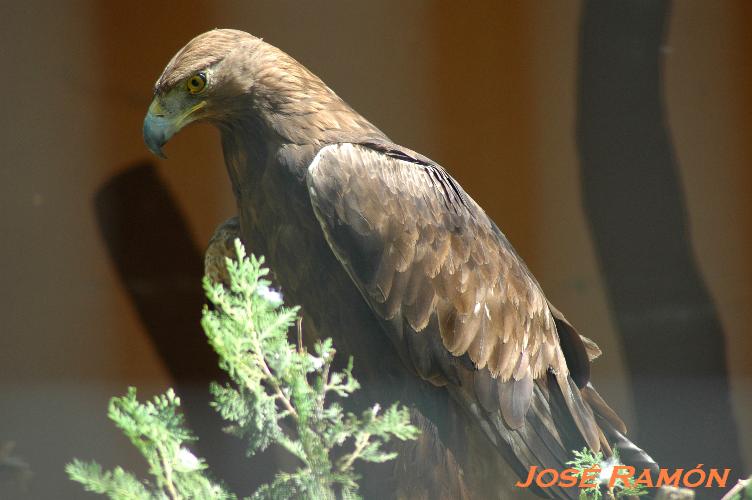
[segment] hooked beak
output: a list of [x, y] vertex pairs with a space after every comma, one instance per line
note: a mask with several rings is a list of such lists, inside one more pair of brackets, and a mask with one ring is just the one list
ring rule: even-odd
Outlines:
[[143, 135], [145, 143], [150, 151], [161, 158], [166, 158], [161, 148], [171, 139], [171, 137], [189, 123], [195, 120], [194, 113], [206, 105], [206, 101], [202, 101], [182, 112], [176, 113], [172, 113], [164, 107], [160, 96], [155, 96], [149, 108], [144, 120], [143, 129]]

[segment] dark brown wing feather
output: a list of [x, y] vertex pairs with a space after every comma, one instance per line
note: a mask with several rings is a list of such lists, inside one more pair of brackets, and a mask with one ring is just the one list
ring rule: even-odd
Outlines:
[[[552, 311], [538, 284], [499, 229], [483, 211], [441, 167], [407, 149], [388, 144], [334, 144], [323, 149], [310, 166], [307, 178], [312, 204], [330, 245], [373, 309], [393, 330], [393, 336], [412, 346], [415, 342], [403, 337], [430, 335], [431, 324], [437, 329], [444, 347], [455, 358], [469, 358], [475, 373], [477, 398], [485, 406], [497, 404], [507, 425], [514, 429], [522, 426], [533, 397], [534, 382], [552, 372], [575, 423], [588, 445], [599, 450], [599, 435], [592, 411], [582, 400], [578, 389], [571, 381]], [[439, 385], [446, 383], [447, 369], [437, 370], [442, 354], [433, 349], [413, 349], [410, 357], [419, 375]], [[574, 348], [578, 365], [589, 362], [582, 343], [573, 328], [566, 336]], [[481, 376], [487, 369], [492, 379]]]
[[[478, 368], [488, 367], [495, 378], [520, 380], [530, 374], [536, 380], [549, 368], [565, 376], [568, 372], [548, 303], [536, 282], [507, 241], [477, 204], [437, 165], [412, 163], [391, 157], [361, 145], [343, 144], [326, 147], [309, 170], [309, 184], [314, 205], [327, 232], [346, 226], [365, 248], [336, 246], [335, 252], [350, 265], [360, 286], [368, 293], [368, 300], [384, 319], [390, 320], [400, 314], [417, 333], [424, 330], [433, 314], [437, 314], [442, 338], [447, 349], [456, 357], [467, 353]], [[370, 261], [356, 266], [354, 252], [368, 250]]]

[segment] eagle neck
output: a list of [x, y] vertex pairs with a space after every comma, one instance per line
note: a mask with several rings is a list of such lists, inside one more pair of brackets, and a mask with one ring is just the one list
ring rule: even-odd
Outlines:
[[246, 195], [245, 191], [248, 186], [253, 186], [262, 175], [270, 156], [269, 144], [265, 136], [264, 129], [258, 121], [253, 119], [235, 121], [231, 124], [220, 124], [219, 128], [226, 167], [235, 194], [238, 199]]

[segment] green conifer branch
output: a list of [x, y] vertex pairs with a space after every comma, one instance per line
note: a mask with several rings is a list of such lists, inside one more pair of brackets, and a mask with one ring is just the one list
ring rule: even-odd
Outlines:
[[[247, 257], [241, 243], [235, 240], [237, 260], [227, 259], [228, 287], [204, 279], [204, 289], [213, 308], [205, 307], [201, 322], [210, 344], [219, 355], [220, 365], [229, 375], [232, 383], [224, 385], [211, 383], [212, 405], [229, 424], [228, 430], [248, 443], [247, 453], [251, 456], [276, 442], [301, 461], [299, 468], [292, 473], [279, 472], [270, 483], [262, 485], [253, 495], [253, 499], [284, 498], [358, 498], [358, 476], [354, 470], [356, 461], [381, 462], [393, 459], [397, 454], [384, 451], [383, 446], [392, 439], [408, 440], [417, 438], [418, 430], [410, 424], [408, 410], [395, 404], [382, 413], [378, 403], [358, 416], [344, 410], [333, 398], [346, 398], [361, 387], [352, 374], [353, 359], [342, 372], [332, 369], [336, 351], [330, 339], [318, 342], [311, 353], [288, 341], [288, 333], [299, 320], [297, 307], [284, 307], [280, 295], [271, 289], [262, 258]], [[179, 409], [180, 400], [171, 390], [144, 403], [138, 402], [134, 387], [125, 396], [112, 398], [108, 415], [144, 456], [148, 463], [151, 480], [141, 480], [120, 468], [105, 472], [98, 464], [75, 460], [66, 467], [69, 476], [90, 491], [107, 495], [114, 499], [229, 499], [237, 497], [212, 479], [203, 460], [195, 456], [186, 445], [196, 439], [186, 427]]]
[[[599, 452], [594, 453], [585, 446], [581, 451], [573, 450], [574, 458], [566, 463], [576, 470], [575, 477], [582, 479], [585, 471], [597, 469], [607, 469], [612, 470], [615, 466], [622, 465], [619, 460], [618, 449], [614, 447], [612, 456], [608, 460], [604, 460], [603, 454]], [[613, 498], [615, 499], [646, 495], [648, 492], [646, 486], [632, 482], [628, 485], [621, 479], [615, 479], [613, 486], [609, 486], [599, 485], [598, 487], [582, 488], [580, 491], [580, 500], [587, 500], [589, 499], [596, 500], [603, 498], [604, 490], [608, 498]], [[609, 482], [607, 478], [606, 484]]]

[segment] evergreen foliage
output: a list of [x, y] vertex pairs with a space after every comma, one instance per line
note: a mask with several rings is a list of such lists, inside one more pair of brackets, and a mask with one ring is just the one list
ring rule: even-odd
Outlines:
[[[303, 498], [326, 499], [358, 499], [358, 475], [354, 469], [355, 461], [382, 462], [393, 459], [397, 454], [385, 450], [383, 445], [393, 438], [404, 440], [417, 438], [418, 430], [410, 424], [408, 410], [395, 404], [383, 411], [377, 403], [359, 416], [345, 411], [334, 399], [347, 397], [360, 387], [352, 373], [352, 358], [343, 372], [332, 369], [335, 351], [330, 339], [318, 342], [312, 353], [288, 341], [288, 333], [298, 318], [298, 307], [283, 307], [280, 293], [271, 289], [262, 258], [247, 257], [240, 241], [235, 241], [237, 260], [226, 259], [229, 287], [204, 279], [204, 290], [213, 307], [203, 309], [202, 325], [211, 345], [219, 355], [220, 365], [230, 376], [231, 384], [212, 384], [213, 406], [229, 424], [228, 430], [247, 442], [249, 455], [254, 455], [276, 442], [300, 460], [295, 472], [279, 472], [271, 483], [262, 485], [253, 495], [253, 499]], [[82, 483], [86, 490], [107, 495], [113, 499], [233, 499], [237, 497], [211, 478], [204, 461], [189, 450], [188, 444], [195, 440], [178, 411], [180, 400], [171, 390], [143, 404], [136, 399], [136, 390], [131, 387], [125, 396], [112, 398], [108, 415], [146, 458], [151, 480], [141, 480], [119, 467], [106, 472], [97, 463], [75, 460], [65, 468], [72, 479]]]
[[614, 446], [613, 455], [605, 461], [602, 452], [594, 453], [586, 447], [580, 451], [573, 450], [574, 459], [566, 463], [576, 470], [575, 476], [581, 479], [586, 471], [596, 469], [600, 470], [599, 482], [602, 483], [597, 487], [581, 488], [579, 500], [598, 500], [604, 497], [604, 490], [607, 497], [617, 499], [648, 494], [647, 488], [641, 484], [631, 483], [628, 487], [620, 478], [615, 481], [613, 487], [607, 487], [614, 467], [620, 465], [618, 450]]

